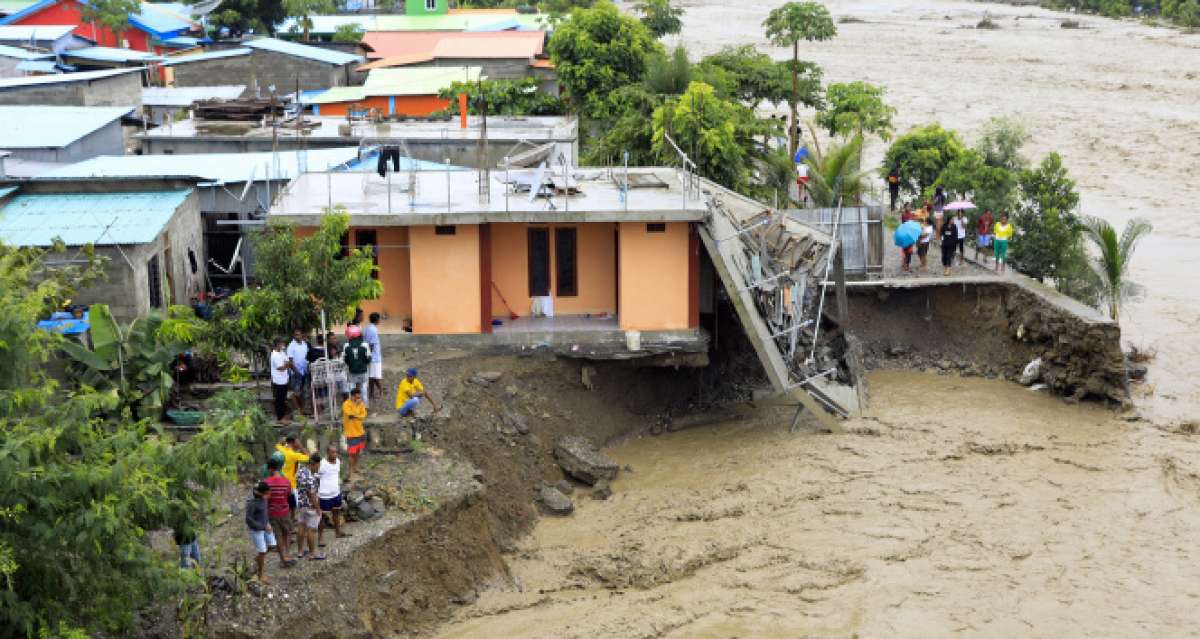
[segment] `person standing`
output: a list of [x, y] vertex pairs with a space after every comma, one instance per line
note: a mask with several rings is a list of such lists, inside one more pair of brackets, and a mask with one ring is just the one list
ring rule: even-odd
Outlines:
[[383, 394], [382, 379], [383, 381], [382, 352], [378, 328], [380, 317], [379, 312], [374, 312], [369, 315], [369, 323], [363, 331], [363, 339], [370, 348], [371, 358], [368, 370], [368, 393], [381, 398]]
[[958, 232], [955, 224], [948, 221], [942, 225], [940, 236], [941, 259], [943, 268], [943, 276], [949, 276], [953, 263], [955, 251], [958, 243]]
[[268, 584], [265, 572], [265, 558], [269, 551], [273, 550], [277, 547], [276, 540], [271, 531], [269, 521], [267, 497], [271, 489], [265, 481], [259, 481], [245, 505], [245, 520], [249, 533], [252, 545], [256, 553], [255, 559], [257, 580], [262, 584]]
[[180, 568], [185, 569], [193, 568], [199, 571], [201, 567], [201, 557], [197, 533], [192, 518], [185, 511], [180, 511], [173, 527], [173, 538], [180, 551]]
[[423, 399], [428, 399], [436, 412], [441, 409], [428, 393], [418, 376], [417, 368], [409, 368], [404, 379], [399, 383], [395, 405], [400, 417], [410, 417], [411, 438], [421, 440], [421, 435], [416, 428], [415, 411]]
[[965, 241], [968, 221], [963, 210], [959, 209], [955, 214], [953, 221], [956, 232], [956, 251], [958, 259], [958, 263], [962, 265], [965, 259]]
[[893, 166], [889, 172], [887, 178], [887, 182], [890, 200], [889, 210], [894, 211], [898, 200], [900, 184], [900, 172], [898, 166]]
[[286, 423], [285, 418], [287, 414], [287, 399], [291, 367], [284, 347], [285, 341], [281, 338], [275, 338], [274, 346], [269, 358], [275, 417], [278, 423]]
[[987, 256], [986, 251], [991, 245], [991, 236], [993, 229], [993, 217], [991, 211], [986, 208], [977, 221], [977, 237], [975, 253], [976, 260], [979, 260], [980, 250], [984, 249], [984, 263], [986, 263]]
[[301, 560], [306, 557], [311, 561], [325, 560], [325, 556], [319, 553], [317, 543], [317, 532], [320, 525], [322, 515], [320, 509], [316, 474], [319, 470], [322, 459], [319, 453], [313, 453], [297, 471], [296, 484], [297, 498], [299, 509], [299, 523], [298, 536]]
[[1000, 220], [994, 225], [994, 256], [996, 263], [995, 268], [998, 273], [1006, 273], [1007, 259], [1009, 245], [1013, 236], [1013, 227], [1009, 222], [1008, 213], [1001, 213]]
[[369, 345], [364, 342], [361, 329], [356, 325], [350, 325], [347, 329], [347, 337], [349, 341], [343, 350], [342, 356], [347, 368], [347, 395], [355, 387], [361, 388], [364, 404], [369, 405], [369, 393], [368, 376], [371, 359], [371, 350]]
[[295, 562], [287, 556], [291, 533], [291, 516], [289, 500], [292, 496], [292, 485], [285, 476], [280, 473], [282, 465], [277, 459], [273, 458], [268, 461], [268, 467], [270, 474], [265, 481], [269, 488], [268, 503], [268, 511], [269, 523], [274, 536], [278, 541], [277, 547], [280, 559], [280, 565], [285, 568], [293, 566]]
[[920, 262], [919, 271], [927, 271], [928, 259], [927, 255], [933, 235], [933, 228], [928, 217], [921, 219], [921, 231], [917, 245], [917, 252]]
[[286, 351], [291, 364], [290, 375], [290, 383], [295, 405], [295, 409], [298, 413], [302, 412], [305, 386], [308, 368], [308, 344], [303, 331], [296, 329], [293, 333], [292, 340], [288, 345]]
[[911, 203], [906, 202], [902, 208], [900, 219], [901, 223], [913, 220], [915, 217], [911, 207]]
[[365, 448], [366, 440], [364, 422], [367, 415], [367, 407], [362, 401], [361, 390], [356, 387], [351, 390], [350, 397], [342, 404], [343, 434], [346, 439], [348, 453], [350, 462], [346, 480], [351, 481], [358, 467], [359, 456]]
[[[341, 466], [336, 445], [330, 444], [327, 448], [325, 458], [319, 463], [317, 472], [318, 484], [318, 504], [322, 513], [328, 513], [337, 538], [349, 537], [351, 535], [342, 532], [342, 523], [343, 501], [340, 485], [341, 480], [340, 475]], [[318, 530], [318, 546], [322, 545], [324, 526], [323, 521]]]

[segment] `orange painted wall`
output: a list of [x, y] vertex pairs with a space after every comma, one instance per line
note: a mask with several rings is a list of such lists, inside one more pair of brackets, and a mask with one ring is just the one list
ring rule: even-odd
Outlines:
[[[523, 317], [529, 315], [532, 301], [528, 293], [528, 248], [527, 229], [531, 226], [551, 228], [551, 294], [557, 290], [557, 274], [554, 267], [556, 249], [552, 230], [556, 227], [577, 229], [577, 263], [578, 295], [573, 297], [560, 297], [554, 294], [554, 310], [557, 315], [576, 315], [616, 311], [616, 275], [614, 247], [616, 224], [606, 223], [562, 225], [532, 225], [520, 223], [492, 223], [492, 278], [514, 312]], [[507, 317], [507, 312], [500, 295], [492, 290], [492, 311], [494, 317]]]
[[689, 225], [685, 222], [667, 223], [665, 233], [648, 233], [644, 222], [624, 222], [619, 224], [620, 252], [619, 278], [620, 286], [619, 326], [623, 330], [662, 330], [685, 329], [689, 328]]
[[[426, 116], [449, 107], [450, 102], [431, 95], [422, 96], [395, 96], [395, 114], [414, 116]], [[352, 105], [356, 110], [377, 109], [383, 114], [390, 115], [389, 96], [371, 96], [359, 101], [323, 104], [319, 105], [320, 116], [346, 116]]]
[[320, 116], [347, 116], [349, 111], [353, 106], [356, 110], [377, 109], [383, 114], [388, 114], [388, 98], [385, 96], [370, 96], [365, 99], [360, 101], [323, 104], [319, 105]]
[[[410, 318], [412, 313], [411, 292], [411, 274], [408, 248], [400, 248], [409, 244], [408, 227], [386, 227], [371, 229], [362, 226], [362, 230], [375, 230], [380, 248], [378, 256], [379, 278], [384, 291], [378, 300], [365, 300], [361, 305], [365, 313], [379, 312], [387, 319]], [[355, 244], [359, 227], [352, 227], [350, 231], [351, 244]]]
[[409, 227], [411, 282], [411, 297], [413, 332], [421, 334], [456, 333], [481, 333], [481, 298], [479, 230], [477, 225], [458, 225], [456, 235], [436, 235], [433, 226], [419, 226]]

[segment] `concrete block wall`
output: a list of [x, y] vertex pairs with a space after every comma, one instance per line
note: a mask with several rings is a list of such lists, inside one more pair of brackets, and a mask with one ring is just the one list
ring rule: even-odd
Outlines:
[[299, 80], [300, 90], [315, 90], [348, 85], [351, 80], [351, 65], [334, 65], [309, 59], [254, 49], [250, 55], [206, 60], [173, 66], [174, 84], [178, 87], [209, 86], [227, 84], [244, 84], [248, 87], [246, 95], [254, 95], [254, 86], [258, 86], [261, 95], [269, 95], [269, 87], [274, 85], [276, 94], [293, 93]]
[[142, 85], [140, 74], [128, 73], [110, 77], [81, 82], [65, 82], [23, 87], [10, 87], [0, 91], [0, 105], [98, 106], [124, 106], [135, 107], [140, 106]]

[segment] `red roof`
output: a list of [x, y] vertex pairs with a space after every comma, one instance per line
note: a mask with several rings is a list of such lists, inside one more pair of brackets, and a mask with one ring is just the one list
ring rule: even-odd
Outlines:
[[[542, 53], [546, 34], [540, 31], [462, 32], [386, 32], [372, 31], [364, 34], [361, 41], [375, 50], [369, 56], [372, 60], [395, 57], [425, 56], [429, 58], [435, 57], [460, 58], [488, 58], [533, 57]], [[443, 41], [450, 42], [442, 48]]]

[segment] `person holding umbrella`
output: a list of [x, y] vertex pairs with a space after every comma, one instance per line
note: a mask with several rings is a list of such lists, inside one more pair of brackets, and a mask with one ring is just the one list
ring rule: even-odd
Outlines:
[[911, 260], [915, 245], [921, 233], [921, 224], [914, 220], [908, 220], [899, 225], [894, 233], [894, 244], [901, 249], [901, 266], [903, 271], [907, 272], [911, 272]]

